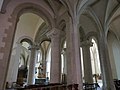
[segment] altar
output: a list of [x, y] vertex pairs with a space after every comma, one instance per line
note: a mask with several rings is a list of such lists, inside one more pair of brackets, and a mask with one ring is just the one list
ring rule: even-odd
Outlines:
[[39, 79], [35, 79], [35, 84], [45, 84], [46, 82], [46, 78], [37, 78]]

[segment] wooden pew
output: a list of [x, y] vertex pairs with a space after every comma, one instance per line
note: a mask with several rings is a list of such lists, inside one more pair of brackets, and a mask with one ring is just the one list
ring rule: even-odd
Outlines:
[[100, 86], [96, 83], [91, 84], [85, 83], [83, 83], [83, 90], [97, 90], [97, 87]]
[[71, 85], [64, 84], [52, 83], [53, 84], [43, 85], [29, 85], [23, 88], [19, 88], [16, 90], [78, 90], [78, 84], [69, 84]]

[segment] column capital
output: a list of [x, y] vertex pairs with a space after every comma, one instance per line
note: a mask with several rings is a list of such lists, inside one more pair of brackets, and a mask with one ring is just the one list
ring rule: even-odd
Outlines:
[[35, 44], [34, 44], [30, 46], [29, 49], [30, 50], [34, 49], [37, 50], [39, 49], [39, 45]]
[[22, 47], [22, 43], [18, 42], [16, 42], [16, 45], [21, 45]]
[[63, 48], [61, 54], [65, 54], [66, 52], [66, 48]]
[[63, 36], [64, 36], [64, 31], [61, 30], [56, 28], [54, 28], [48, 32], [47, 35], [48, 37], [52, 39], [53, 38], [59, 38]]
[[94, 45], [93, 44], [90, 40], [85, 40], [87, 41], [82, 41], [80, 44], [81, 47], [88, 46], [90, 47]]

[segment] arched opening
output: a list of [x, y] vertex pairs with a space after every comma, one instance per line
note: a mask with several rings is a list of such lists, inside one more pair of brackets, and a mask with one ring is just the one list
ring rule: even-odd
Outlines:
[[[91, 86], [93, 85], [93, 87], [96, 86], [98, 88], [102, 88], [103, 84], [101, 77], [101, 65], [99, 57], [98, 48], [97, 38], [99, 35], [99, 33], [97, 25], [94, 18], [86, 12], [84, 12], [80, 17], [80, 23], [79, 32], [80, 38], [80, 42], [81, 62], [82, 73], [83, 81], [83, 85], [84, 89], [86, 86], [84, 85], [87, 85], [91, 87], [92, 88]], [[97, 86], [99, 85], [100, 87]]]
[[51, 60], [51, 45], [50, 41], [43, 41], [40, 45], [40, 49], [38, 50], [37, 57], [38, 58], [35, 66], [36, 68], [36, 77], [35, 80], [36, 78], [36, 83], [34, 84], [45, 84], [49, 83], [50, 78], [50, 74]]
[[[17, 82], [20, 86], [22, 84], [24, 83], [22, 82], [27, 83], [27, 77], [29, 64], [30, 54], [29, 47], [32, 45], [30, 43], [32, 42], [28, 39], [22, 39], [20, 42], [19, 46], [15, 48], [19, 50], [16, 50], [15, 61], [18, 60], [19, 60], [18, 72], [17, 77]], [[20, 53], [20, 57], [19, 55]]]
[[67, 65], [66, 52], [66, 39], [63, 44], [63, 46], [61, 52], [61, 80], [62, 78], [61, 82], [63, 83], [67, 83]]
[[103, 82], [102, 84], [102, 79], [101, 74], [102, 76], [101, 70], [100, 61], [99, 57], [98, 46], [95, 38], [92, 38], [91, 41], [93, 45], [91, 46], [93, 47], [90, 47], [91, 63], [92, 65], [91, 64], [92, 68], [93, 80], [94, 83], [98, 83], [101, 88], [102, 88]]
[[[44, 21], [41, 17], [36, 14], [32, 13], [31, 13], [27, 12], [29, 13], [24, 13], [19, 17], [19, 21], [17, 23], [15, 35], [13, 43], [12, 52], [15, 54], [13, 55], [11, 54], [10, 64], [11, 63], [9, 66], [10, 67], [8, 71], [6, 83], [7, 81], [10, 84], [16, 83], [19, 87], [19, 85], [22, 86], [28, 84], [29, 80], [28, 79], [30, 77], [34, 79], [32, 82], [32, 80], [29, 82], [34, 83], [35, 83], [36, 76], [35, 78], [35, 75], [37, 74], [33, 73], [33, 75], [27, 75], [31, 73], [29, 72], [34, 72], [34, 70], [35, 66], [34, 65], [33, 69], [30, 69], [31, 65], [30, 67], [31, 63], [30, 65], [32, 58], [35, 64], [36, 60], [36, 58], [39, 62], [38, 58], [39, 60], [41, 58], [40, 55], [41, 52], [36, 48], [39, 48], [37, 44], [34, 42], [33, 42], [35, 38], [36, 34], [36, 33], [38, 30], [40, 26]], [[28, 73], [25, 76], [26, 79], [22, 78], [22, 77], [18, 79], [22, 74], [19, 75], [19, 69], [26, 69], [27, 66]], [[33, 47], [35, 49], [34, 56], [33, 55], [33, 50], [32, 52]], [[21, 48], [21, 47], [25, 49], [23, 51]], [[37, 50], [38, 52], [38, 57], [37, 59]], [[15, 72], [10, 72], [12, 70]], [[12, 86], [11, 84], [10, 86]], [[20, 39], [22, 40], [19, 40]]]
[[[86, 79], [85, 73], [86, 75], [87, 73], [85, 72], [89, 72], [90, 68], [92, 72], [91, 71], [92, 77], [92, 83], [98, 83], [98, 84], [100, 87], [101, 89], [103, 85], [102, 77], [100, 76], [102, 75], [101, 70], [100, 61], [99, 57], [98, 48], [96, 41], [96, 39], [95, 38], [91, 38], [90, 41], [90, 42], [85, 42], [84, 45], [85, 43], [88, 44], [91, 42], [91, 44], [92, 45], [88, 46], [90, 48], [86, 49], [85, 48], [88, 48], [83, 46], [81, 48], [80, 46], [81, 57], [82, 71], [83, 83], [89, 83], [85, 81], [88, 80], [90, 79]], [[85, 61], [86, 58], [84, 58], [89, 56], [84, 54], [88, 54], [89, 53], [86, 53], [87, 52], [91, 52], [89, 54], [90, 54], [89, 58], [90, 57], [89, 61], [90, 59], [90, 62], [87, 61], [86, 63], [86, 59]], [[89, 69], [86, 70], [86, 65], [90, 65], [88, 63], [90, 63], [91, 64], [89, 68]], [[86, 50], [88, 51], [85, 52], [85, 50]]]
[[51, 45], [49, 45], [47, 52], [46, 65], [47, 65], [46, 68], [46, 78], [48, 81], [47, 82], [51, 81], [50, 80], [50, 74], [51, 62]]

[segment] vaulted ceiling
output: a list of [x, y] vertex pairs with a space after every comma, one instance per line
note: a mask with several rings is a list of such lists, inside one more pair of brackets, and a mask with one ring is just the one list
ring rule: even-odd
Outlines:
[[[120, 29], [119, 31], [120, 25], [119, 26], [120, 18], [120, 11], [119, 6], [120, 8], [120, 3], [117, 2], [120, 0], [40, 0], [45, 3], [46, 3], [47, 7], [49, 7], [49, 8], [52, 12], [55, 18], [57, 17], [59, 20], [59, 12], [61, 8], [61, 7], [65, 7], [71, 16], [73, 17], [76, 15], [74, 14], [79, 14], [79, 10], [80, 12], [81, 8], [85, 8], [88, 7], [92, 10], [93, 14], [97, 17], [103, 27], [105, 24], [107, 25], [110, 25], [111, 29], [117, 36], [120, 36]], [[0, 10], [2, 7], [2, 12], [6, 11], [5, 10], [6, 5], [12, 0], [0, 0]], [[86, 22], [81, 20], [81, 24], [87, 24], [90, 22]], [[87, 29], [85, 30], [88, 30], [90, 29], [90, 27]], [[108, 23], [109, 21], [109, 24], [107, 24], [105, 23]]]

